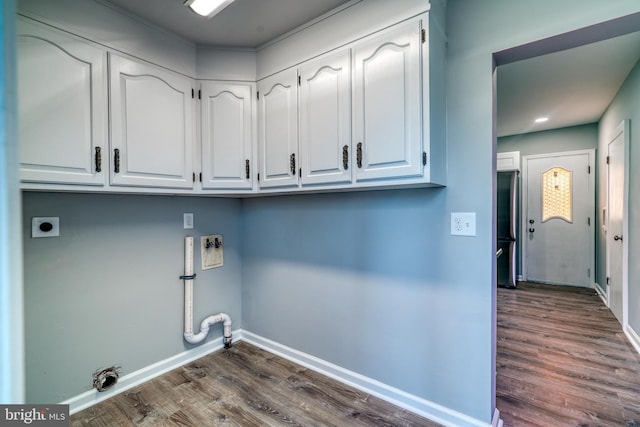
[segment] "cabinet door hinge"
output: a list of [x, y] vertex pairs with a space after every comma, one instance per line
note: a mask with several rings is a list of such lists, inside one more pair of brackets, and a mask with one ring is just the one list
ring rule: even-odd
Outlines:
[[302, 175], [302, 170], [303, 169], [299, 168], [299, 176], [301, 179]]
[[591, 278], [589, 277], [591, 277], [590, 271], [590, 268], [588, 268], [587, 271], [587, 277]]
[[591, 224], [590, 217], [588, 217], [587, 220], [588, 226], [592, 225]]
[[298, 75], [298, 85], [301, 86], [301, 77], [302, 76]]
[[592, 173], [591, 172], [591, 167], [589, 164], [588, 169], [588, 174]]
[[191, 91], [192, 99], [196, 98], [195, 97], [195, 91], [192, 87]]
[[422, 156], [422, 160], [423, 166], [426, 166], [427, 164], [427, 155], [426, 151], [423, 151]]
[[259, 99], [260, 94], [259, 96], [259, 91], [257, 91], [256, 94], [258, 101], [260, 98]]
[[610, 162], [610, 158], [608, 155], [606, 158], [606, 164], [609, 164]]
[[198, 90], [198, 99], [201, 99], [201, 90]]
[[610, 277], [606, 277], [606, 285], [609, 285], [610, 283]]
[[426, 42], [426, 29], [422, 29], [421, 32], [421, 42], [424, 43]]
[[260, 181], [260, 173], [258, 173], [257, 176], [257, 181]]
[[196, 175], [194, 171], [192, 174], [192, 180], [195, 184], [196, 180]]
[[245, 161], [245, 175], [246, 179], [250, 179], [250, 161], [251, 160], [247, 159]]
[[202, 172], [200, 172], [199, 175], [199, 182], [202, 182]]

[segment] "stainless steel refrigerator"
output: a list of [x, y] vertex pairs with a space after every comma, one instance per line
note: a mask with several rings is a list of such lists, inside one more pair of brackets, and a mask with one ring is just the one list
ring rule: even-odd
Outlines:
[[497, 251], [500, 254], [497, 259], [497, 285], [512, 288], [516, 287], [516, 280], [517, 206], [517, 180], [518, 172], [514, 171], [497, 172]]

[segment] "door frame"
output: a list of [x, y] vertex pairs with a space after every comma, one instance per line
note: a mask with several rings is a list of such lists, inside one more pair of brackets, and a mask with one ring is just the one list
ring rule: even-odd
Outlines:
[[[521, 272], [523, 280], [527, 281], [527, 240], [524, 236], [527, 229], [526, 219], [528, 192], [528, 164], [529, 160], [587, 154], [588, 158], [589, 167], [594, 169], [596, 149], [586, 149], [584, 150], [578, 150], [528, 155], [522, 156], [521, 203], [520, 222], [521, 220], [520, 236], [517, 237], [521, 240]], [[589, 232], [589, 258], [590, 280], [589, 286], [595, 289], [595, 232]], [[591, 170], [588, 177], [590, 207], [591, 213], [591, 227], [595, 227], [596, 220], [595, 211], [595, 170]]]
[[[607, 158], [609, 144], [614, 140], [622, 133], [623, 149], [623, 163], [624, 167], [623, 176], [623, 192], [622, 247], [622, 314], [623, 319], [622, 326], [624, 331], [628, 334], [628, 244], [628, 209], [629, 187], [629, 160], [630, 138], [630, 123], [629, 119], [624, 119], [615, 129], [613, 133], [607, 139]], [[604, 241], [605, 251], [605, 261], [606, 267], [605, 274], [608, 279], [610, 272], [610, 251], [608, 235], [609, 225], [609, 177], [608, 162], [606, 162], [607, 168], [607, 172], [605, 176], [606, 190], [605, 196], [606, 218], [604, 218], [605, 230], [605, 237]], [[605, 282], [606, 294], [606, 305], [610, 308], [610, 285]]]

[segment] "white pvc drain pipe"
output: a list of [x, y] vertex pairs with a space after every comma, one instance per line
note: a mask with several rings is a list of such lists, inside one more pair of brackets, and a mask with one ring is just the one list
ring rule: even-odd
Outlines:
[[193, 333], [193, 282], [195, 278], [193, 271], [193, 237], [187, 236], [185, 239], [185, 269], [184, 276], [180, 276], [184, 281], [185, 291], [184, 304], [185, 302], [184, 319], [184, 339], [191, 344], [196, 344], [202, 342], [208, 334], [211, 325], [222, 322], [223, 324], [223, 341], [225, 348], [229, 348], [232, 342], [231, 323], [230, 316], [224, 313], [220, 313], [208, 316], [200, 323], [200, 332], [196, 334]]

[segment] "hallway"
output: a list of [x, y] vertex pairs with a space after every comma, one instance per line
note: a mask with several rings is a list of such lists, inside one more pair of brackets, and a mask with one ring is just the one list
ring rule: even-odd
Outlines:
[[628, 341], [615, 317], [604, 305], [593, 289], [526, 283], [521, 282], [516, 289], [498, 289], [497, 370], [497, 406], [506, 427], [533, 426], [623, 426], [640, 427], [640, 356]]

